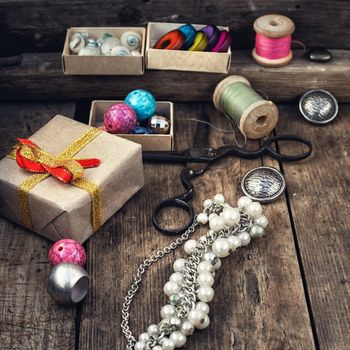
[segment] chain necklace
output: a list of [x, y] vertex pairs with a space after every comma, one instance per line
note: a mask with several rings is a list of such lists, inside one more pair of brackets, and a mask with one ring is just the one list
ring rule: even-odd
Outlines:
[[[221, 266], [221, 260], [240, 247], [247, 246], [253, 238], [263, 237], [268, 222], [267, 218], [263, 215], [260, 203], [256, 202], [245, 196], [238, 199], [238, 207], [233, 207], [226, 203], [222, 194], [216, 194], [213, 200], [209, 199], [204, 201], [204, 211], [196, 216], [191, 226], [178, 238], [169, 245], [142, 262], [139, 266], [128, 291], [122, 309], [122, 318], [121, 327], [127, 341], [126, 350], [172, 350], [185, 345], [187, 337], [193, 333], [195, 329], [203, 329], [209, 326], [210, 321], [208, 316], [209, 310], [207, 303], [213, 299], [214, 291], [211, 287], [214, 282], [215, 271]], [[174, 273], [170, 276], [170, 280], [164, 285], [164, 292], [168, 297], [169, 303], [162, 308], [161, 313], [162, 319], [158, 325], [154, 324], [148, 327], [147, 332], [142, 333], [137, 340], [130, 330], [129, 324], [130, 316], [129, 312], [133, 299], [139, 288], [144, 275], [150, 266], [180, 246], [185, 243], [185, 252], [189, 255], [187, 259], [177, 259], [174, 263]], [[207, 234], [197, 240], [189, 240], [190, 235], [194, 233], [199, 224], [204, 225], [208, 223], [210, 228]]]

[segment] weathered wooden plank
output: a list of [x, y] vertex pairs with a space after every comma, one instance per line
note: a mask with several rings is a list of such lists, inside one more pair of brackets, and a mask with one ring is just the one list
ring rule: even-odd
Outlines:
[[[143, 77], [135, 76], [64, 76], [62, 72], [60, 53], [30, 54], [23, 55], [22, 63], [18, 66], [6, 66], [0, 67], [0, 100], [45, 100], [96, 99], [124, 99], [127, 93], [136, 88], [144, 88], [153, 92], [158, 99], [180, 101], [211, 101], [213, 92], [218, 82], [223, 79], [226, 75], [204, 73], [148, 70]], [[306, 91], [313, 88], [323, 88], [332, 92], [342, 102], [350, 101], [350, 51], [339, 50], [341, 51], [333, 51], [334, 59], [328, 64], [313, 63], [301, 57], [301, 53], [297, 52], [291, 64], [281, 68], [265, 68], [258, 65], [252, 59], [249, 51], [237, 51], [233, 52], [230, 74], [239, 74], [248, 78], [256, 90], [265, 93], [272, 101], [288, 101], [295, 100]]]
[[[216, 297], [211, 306], [211, 324], [208, 330], [198, 332], [188, 339], [187, 348], [195, 350], [206, 349], [313, 349], [314, 345], [293, 239], [285, 197], [264, 207], [270, 222], [267, 236], [223, 261], [223, 265], [216, 277]], [[92, 286], [82, 311], [80, 342], [79, 349], [125, 349], [125, 342], [120, 329], [122, 303], [133, 274], [144, 258], [172, 241], [170, 237], [160, 235], [152, 226], [150, 220], [152, 210], [159, 201], [184, 191], [179, 178], [181, 167], [173, 165], [159, 165], [145, 164], [145, 187], [87, 242], [88, 254], [88, 270], [92, 277]], [[159, 321], [160, 306], [167, 301], [161, 289], [171, 273], [171, 265], [175, 258], [183, 255], [183, 249], [179, 249], [150, 268], [131, 309], [131, 329], [136, 334], [140, 334], [149, 324]], [[221, 161], [195, 180], [196, 192], [193, 202], [195, 209], [200, 210], [203, 200], [217, 193], [223, 193], [230, 203], [234, 203], [241, 194], [239, 187], [240, 180], [246, 171], [261, 164], [261, 160], [247, 161], [232, 158]], [[194, 133], [195, 124], [181, 118], [199, 117], [201, 107], [211, 114], [213, 123], [221, 127], [227, 127], [225, 120], [208, 104], [176, 104], [176, 145], [179, 150], [189, 147]], [[216, 146], [233, 143], [232, 135], [211, 133], [211, 145]], [[202, 229], [194, 234], [196, 238], [205, 233]], [[180, 217], [173, 215], [172, 222], [178, 221]]]
[[295, 38], [302, 41], [308, 46], [322, 45], [331, 48], [350, 48], [349, 40], [344, 40], [349, 30], [349, 14], [350, 8], [348, 2], [340, 0], [329, 1], [325, 0], [300, 0], [278, 1], [264, 0], [256, 1], [252, 0], [238, 1], [227, 0], [215, 1], [210, 0], [190, 1], [182, 0], [169, 2], [160, 0], [145, 0], [136, 2], [127, 0], [111, 1], [96, 1], [66, 0], [60, 1], [0, 0], [0, 25], [1, 29], [0, 40], [3, 55], [33, 51], [56, 51], [62, 49], [66, 28], [72, 26], [93, 26], [144, 25], [150, 21], [209, 23], [228, 25], [233, 33], [233, 46], [239, 48], [249, 48], [253, 46], [254, 34], [252, 28], [254, 20], [261, 15], [268, 13], [280, 13], [291, 17], [296, 22], [296, 29]]
[[[350, 337], [350, 323], [349, 319], [350, 301], [350, 258], [349, 254], [350, 242], [349, 238], [350, 222], [349, 214], [350, 210], [349, 176], [350, 162], [349, 153], [350, 145], [349, 141], [350, 125], [350, 105], [341, 105], [339, 115], [336, 120], [327, 126], [319, 127], [310, 125], [300, 118], [292, 118], [296, 108], [287, 111], [281, 110], [289, 116], [288, 132], [298, 134], [312, 140], [315, 152], [308, 162], [304, 162], [293, 165], [285, 164], [283, 167], [288, 185], [289, 198], [304, 271], [307, 282], [309, 296], [315, 321], [315, 325], [321, 349], [333, 349], [342, 350], [349, 349]], [[285, 129], [285, 124], [280, 124], [277, 130], [282, 133]], [[285, 145], [285, 150], [292, 150]]]
[[[0, 218], [0, 346], [1, 350], [48, 349], [58, 349], [65, 350], [74, 348], [75, 342], [75, 308], [64, 308], [57, 305], [50, 297], [46, 291], [46, 282], [50, 272], [50, 268], [47, 257], [51, 242], [4, 219]], [[0, 157], [4, 156], [10, 142], [14, 143], [16, 137], [28, 137], [57, 113], [73, 117], [74, 111], [74, 104], [70, 103], [32, 104], [10, 104], [0, 103]]]

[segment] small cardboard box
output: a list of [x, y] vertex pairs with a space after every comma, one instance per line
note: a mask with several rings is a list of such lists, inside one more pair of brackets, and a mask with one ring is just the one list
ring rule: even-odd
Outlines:
[[[144, 59], [146, 31], [145, 28], [139, 27], [73, 27], [68, 29], [64, 46], [62, 57], [62, 66], [64, 74], [71, 75], [144, 75]], [[114, 36], [120, 37], [125, 31], [134, 31], [140, 34], [142, 38], [141, 55], [137, 56], [79, 56], [70, 52], [69, 45], [72, 34], [76, 32], [88, 32], [93, 38], [97, 39], [102, 37], [105, 32], [109, 33]]]
[[[229, 48], [227, 52], [221, 52], [217, 53], [211, 52], [197, 51], [154, 49], [153, 47], [160, 37], [170, 31], [178, 28], [184, 24], [174, 23], [165, 23], [149, 22], [147, 29], [146, 52], [146, 68], [149, 69], [172, 70], [187, 71], [210, 72], [215, 73], [228, 73], [231, 62], [231, 49]], [[193, 25], [197, 31], [201, 29], [206, 25]], [[221, 30], [229, 30], [228, 27], [217, 26]]]
[[65, 117], [58, 115], [29, 138], [45, 151], [55, 156], [70, 147], [75, 149], [71, 153], [75, 159], [97, 158], [102, 162], [98, 167], [84, 169], [83, 182], [89, 186], [80, 186], [77, 182], [66, 184], [50, 176], [37, 183], [27, 191], [26, 200], [19, 196], [19, 188], [29, 181], [36, 182], [31, 178], [39, 175], [24, 170], [18, 166], [16, 160], [9, 157], [3, 158], [0, 162], [0, 215], [9, 219], [19, 224], [27, 226], [26, 221], [30, 217], [31, 225], [30, 229], [54, 241], [64, 238], [71, 238], [83, 243], [97, 228], [93, 220], [93, 206], [98, 209], [98, 226], [108, 219], [130, 199], [144, 184], [141, 146], [135, 143], [104, 132], [100, 133], [87, 125]]
[[[156, 113], [169, 118], [170, 122], [170, 129], [168, 134], [117, 134], [115, 135], [142, 145], [143, 151], [169, 151], [174, 149], [174, 127], [173, 104], [172, 102], [164, 101], [157, 101], [156, 109]], [[125, 101], [119, 100], [96, 100], [92, 102], [90, 113], [89, 122], [89, 126], [99, 127], [103, 125], [104, 114], [108, 107], [117, 103], [122, 103]]]

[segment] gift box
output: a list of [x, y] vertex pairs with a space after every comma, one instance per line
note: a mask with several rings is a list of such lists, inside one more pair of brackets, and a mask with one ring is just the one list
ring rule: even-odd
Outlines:
[[[215, 52], [195, 51], [177, 50], [155, 49], [153, 48], [156, 42], [165, 34], [172, 30], [176, 29], [185, 24], [177, 23], [169, 23], [149, 22], [147, 28], [146, 53], [146, 68], [149, 69], [172, 70], [187, 71], [208, 72], [219, 73], [228, 73], [230, 68], [231, 60], [231, 49], [229, 48], [227, 52]], [[205, 27], [205, 25], [195, 24], [193, 26], [197, 31]], [[218, 26], [218, 29], [229, 31], [229, 27]]]
[[[62, 57], [62, 66], [64, 74], [71, 75], [144, 75], [144, 62], [145, 40], [146, 32], [145, 28], [139, 27], [71, 27], [67, 31]], [[114, 36], [120, 37], [125, 31], [134, 31], [141, 35], [142, 39], [142, 45], [140, 49], [141, 55], [137, 56], [79, 56], [76, 54], [71, 54], [69, 47], [72, 35], [77, 32], [88, 32], [93, 38], [97, 39], [102, 37], [104, 33], [108, 33]]]
[[[165, 134], [115, 134], [115, 136], [121, 137], [139, 144], [142, 146], [143, 151], [171, 151], [174, 147], [174, 126], [173, 107], [173, 103], [168, 101], [156, 101], [156, 114], [169, 118], [170, 124], [170, 128], [169, 133]], [[91, 105], [89, 121], [89, 125], [95, 127], [99, 127], [103, 126], [104, 116], [106, 110], [112, 105], [118, 103], [122, 103], [125, 101], [119, 100], [94, 100]]]
[[[27, 140], [23, 140], [14, 152], [0, 161], [0, 215], [26, 227], [54, 241], [64, 238], [72, 238], [82, 243], [90, 236], [144, 185], [141, 146], [135, 143], [59, 115], [58, 115]], [[63, 182], [67, 175], [72, 175], [72, 181], [67, 183]], [[82, 166], [77, 166], [77, 160], [84, 166], [95, 166], [81, 170]], [[56, 168], [51, 164], [59, 164]], [[62, 174], [62, 166], [66, 170]]]

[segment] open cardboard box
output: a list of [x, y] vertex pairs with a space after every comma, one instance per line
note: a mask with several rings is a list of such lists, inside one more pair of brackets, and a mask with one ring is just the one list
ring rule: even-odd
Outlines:
[[[149, 22], [147, 28], [146, 53], [146, 68], [149, 69], [172, 70], [205, 72], [222, 73], [228, 73], [231, 62], [231, 49], [229, 48], [227, 52], [221, 52], [217, 53], [200, 51], [172, 50], [154, 49], [153, 47], [160, 37], [170, 31], [178, 28], [184, 24], [174, 23], [169, 23]], [[193, 25], [197, 31], [201, 29], [206, 25]], [[229, 30], [228, 27], [217, 26], [221, 30]]]
[[[140, 75], [144, 74], [144, 59], [146, 31], [145, 28], [139, 27], [74, 27], [68, 28], [62, 56], [62, 65], [64, 73], [70, 75]], [[140, 49], [141, 55], [137, 56], [79, 56], [70, 52], [69, 45], [72, 34], [76, 32], [88, 32], [93, 38], [98, 39], [102, 37], [105, 32], [109, 33], [114, 36], [120, 37], [125, 31], [134, 31], [140, 34], [142, 38], [142, 45]]]
[[[142, 145], [143, 151], [171, 151], [174, 147], [174, 127], [173, 106], [173, 102], [163, 101], [156, 101], [156, 114], [162, 115], [169, 118], [170, 122], [170, 129], [168, 134], [117, 134], [115, 135], [124, 138]], [[108, 107], [117, 103], [122, 103], [125, 101], [119, 100], [96, 100], [92, 102], [89, 120], [89, 125], [95, 127], [99, 127], [103, 125], [104, 114]]]

